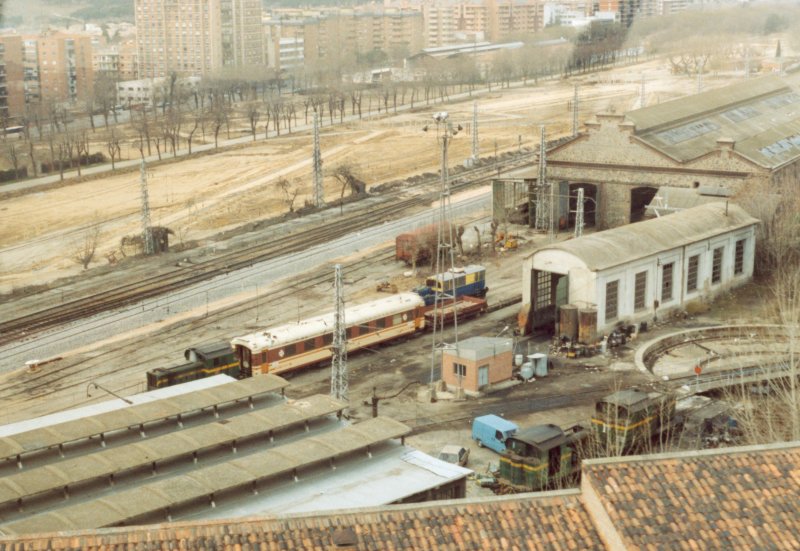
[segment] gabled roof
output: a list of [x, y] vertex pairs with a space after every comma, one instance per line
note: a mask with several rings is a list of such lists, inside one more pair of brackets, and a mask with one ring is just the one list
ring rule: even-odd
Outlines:
[[719, 148], [718, 141], [732, 143], [734, 152], [763, 167], [774, 168], [800, 157], [800, 95], [787, 81], [773, 75], [744, 82], [628, 112], [624, 117], [635, 124], [635, 136], [648, 145], [681, 162], [693, 160]]
[[540, 248], [533, 253], [533, 257], [545, 251], [556, 250], [568, 253], [580, 259], [590, 271], [599, 271], [664, 252], [709, 238], [757, 224], [758, 220], [752, 217], [736, 204], [717, 202], [699, 206], [662, 217], [626, 225]]
[[174, 523], [0, 538], [0, 547], [42, 551], [121, 549], [345, 549], [355, 551], [402, 549], [465, 549], [573, 549], [577, 550], [624, 549], [698, 549], [727, 551], [731, 549], [800, 549], [800, 517], [797, 513], [800, 491], [800, 442], [583, 461], [581, 489], [345, 510], [329, 513]]
[[800, 499], [800, 449], [797, 442], [759, 446], [695, 451], [654, 456], [627, 457], [584, 461], [582, 475], [585, 484], [598, 499], [599, 507], [595, 512], [598, 519], [607, 515], [625, 549], [800, 549], [800, 516], [796, 510]]

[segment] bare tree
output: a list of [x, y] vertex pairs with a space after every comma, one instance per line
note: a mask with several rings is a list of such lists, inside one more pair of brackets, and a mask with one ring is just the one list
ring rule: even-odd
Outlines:
[[8, 158], [12, 165], [15, 175], [15, 179], [19, 179], [19, 168], [20, 160], [14, 144], [9, 144], [7, 147], [7, 154]]
[[297, 187], [291, 188], [290, 183], [287, 179], [282, 177], [278, 180], [277, 185], [278, 189], [283, 193], [284, 201], [290, 213], [294, 213], [294, 204], [297, 197], [299, 191]]
[[356, 175], [357, 167], [348, 163], [343, 163], [333, 168], [331, 175], [341, 184], [340, 205], [340, 212], [342, 212], [345, 192], [349, 188], [352, 197], [366, 193], [366, 184]]
[[259, 106], [257, 102], [253, 101], [247, 105], [247, 115], [251, 130], [253, 141], [256, 141], [256, 136], [257, 126], [260, 119], [260, 113]]
[[100, 234], [100, 225], [96, 223], [85, 230], [82, 237], [74, 245], [73, 250], [72, 259], [83, 267], [86, 270], [94, 258], [99, 240]]
[[106, 139], [106, 145], [111, 161], [112, 166], [112, 170], [115, 170], [115, 163], [117, 158], [121, 153], [120, 139], [113, 128], [112, 128]]
[[75, 144], [77, 156], [77, 165], [78, 177], [81, 177], [81, 165], [85, 158], [87, 164], [88, 164], [89, 144], [89, 139], [87, 134], [84, 130], [76, 136]]

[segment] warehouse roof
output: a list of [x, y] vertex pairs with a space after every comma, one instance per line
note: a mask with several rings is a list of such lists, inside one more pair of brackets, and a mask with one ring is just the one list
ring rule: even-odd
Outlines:
[[228, 443], [278, 431], [297, 424], [343, 410], [347, 405], [327, 396], [317, 395], [232, 417], [223, 424], [216, 422], [192, 427], [128, 444], [101, 450], [93, 454], [71, 458], [44, 466], [20, 471], [0, 478], [0, 505], [50, 491], [58, 491], [71, 486], [141, 468], [176, 459]]
[[192, 470], [190, 473], [156, 480], [150, 483], [127, 489], [92, 500], [0, 524], [0, 534], [19, 534], [117, 525], [130, 522], [157, 511], [165, 511], [203, 499], [213, 500], [214, 494], [244, 487], [250, 488], [259, 481], [282, 474], [291, 474], [300, 469], [339, 457], [407, 434], [411, 430], [400, 422], [384, 418], [374, 418], [340, 430], [313, 436], [240, 458]]
[[579, 259], [592, 271], [599, 271], [664, 252], [722, 234], [751, 226], [758, 223], [758, 219], [753, 218], [740, 207], [734, 204], [717, 202], [699, 206], [662, 217], [626, 225], [563, 242], [542, 247], [532, 254], [533, 257], [547, 251], [556, 250], [571, 254]]
[[77, 419], [3, 436], [0, 440], [0, 459], [12, 458], [19, 455], [50, 448], [71, 442], [130, 428], [137, 427], [209, 408], [214, 408], [227, 403], [249, 399], [260, 394], [271, 393], [284, 388], [289, 384], [283, 379], [273, 375], [265, 375], [242, 381], [235, 381], [227, 384], [139, 404], [98, 414], [91, 417]]
[[628, 120], [634, 123], [636, 137], [680, 162], [684, 162], [701, 156], [718, 148], [718, 140], [730, 141], [738, 154], [763, 167], [774, 168], [800, 156], [800, 94], [784, 79], [774, 76], [769, 76], [743, 82], [625, 113]]
[[310, 515], [284, 515], [227, 520], [175, 523], [0, 538], [0, 544], [13, 544], [31, 551], [89, 550], [133, 548], [213, 548], [324, 549], [343, 548], [360, 551], [387, 549], [660, 549], [800, 549], [800, 518], [795, 511], [800, 495], [800, 441], [779, 444], [584, 461], [581, 489], [574, 490], [357, 509]]

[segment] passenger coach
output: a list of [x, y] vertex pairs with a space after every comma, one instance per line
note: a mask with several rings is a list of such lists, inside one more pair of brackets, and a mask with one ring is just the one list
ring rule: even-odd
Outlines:
[[[271, 328], [248, 335], [234, 338], [231, 342], [243, 377], [248, 377], [254, 374], [280, 373], [330, 360], [334, 326], [334, 312], [326, 315]], [[347, 329], [347, 348], [348, 352], [413, 334], [424, 329], [424, 300], [416, 293], [401, 293], [344, 309]]]

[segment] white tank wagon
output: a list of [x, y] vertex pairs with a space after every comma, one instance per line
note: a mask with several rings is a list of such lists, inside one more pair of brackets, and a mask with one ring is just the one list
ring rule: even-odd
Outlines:
[[[248, 335], [234, 338], [231, 343], [239, 363], [242, 376], [248, 377], [254, 374], [279, 373], [321, 363], [330, 360], [334, 325], [334, 312], [329, 314], [271, 328]], [[417, 293], [402, 293], [346, 308], [345, 321], [347, 328], [347, 353], [415, 334], [425, 328], [425, 302]]]

